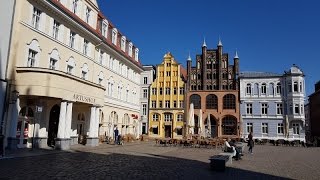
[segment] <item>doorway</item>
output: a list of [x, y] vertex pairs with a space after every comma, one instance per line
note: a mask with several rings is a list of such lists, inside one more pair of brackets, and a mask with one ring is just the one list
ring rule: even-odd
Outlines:
[[29, 107], [23, 107], [20, 111], [18, 120], [16, 138], [20, 139], [19, 140], [19, 142], [17, 145], [18, 148], [26, 148], [28, 143], [29, 134], [30, 128], [30, 121], [33, 121], [34, 115], [33, 110]]
[[58, 129], [59, 119], [60, 111], [60, 107], [58, 105], [54, 105], [51, 110], [50, 112], [49, 123], [48, 136], [47, 145], [50, 147], [54, 147], [55, 145], [55, 138], [57, 137]]
[[142, 126], [142, 134], [146, 134], [146, 123], [143, 123]]
[[170, 125], [165, 125], [165, 138], [171, 138], [172, 130], [170, 129], [172, 129]]
[[210, 120], [211, 124], [211, 137], [214, 137], [212, 138], [217, 137], [217, 128], [216, 121], [213, 119]]

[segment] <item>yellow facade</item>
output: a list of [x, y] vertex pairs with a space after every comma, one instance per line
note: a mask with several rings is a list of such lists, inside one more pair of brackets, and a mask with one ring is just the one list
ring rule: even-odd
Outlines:
[[177, 63], [171, 53], [167, 53], [164, 57], [163, 62], [157, 66], [157, 73], [156, 78], [150, 87], [150, 93], [149, 122], [149, 136], [153, 138], [171, 138], [180, 139], [183, 137], [185, 125], [184, 106], [184, 101], [185, 85], [184, 81], [182, 77], [182, 71], [183, 69], [180, 64]]

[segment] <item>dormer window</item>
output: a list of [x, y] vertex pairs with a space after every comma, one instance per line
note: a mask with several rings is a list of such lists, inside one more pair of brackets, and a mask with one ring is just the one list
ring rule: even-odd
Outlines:
[[108, 26], [108, 22], [102, 21], [101, 28], [101, 32], [104, 37], [107, 38]]
[[116, 28], [114, 28], [112, 32], [112, 43], [115, 45], [117, 45], [117, 34], [118, 32]]
[[78, 0], [73, 0], [72, 5], [72, 11], [75, 15], [77, 13], [78, 5]]
[[135, 60], [138, 61], [139, 55], [138, 57], [139, 53], [139, 49], [137, 47], [135, 50]]
[[133, 45], [130, 41], [128, 49], [128, 54], [131, 58], [132, 56], [132, 51]]
[[124, 36], [122, 36], [121, 41], [121, 50], [125, 52], [126, 42], [126, 37]]
[[86, 20], [85, 18], [86, 22], [86, 23], [90, 24], [90, 18], [91, 10], [88, 6], [86, 9]]

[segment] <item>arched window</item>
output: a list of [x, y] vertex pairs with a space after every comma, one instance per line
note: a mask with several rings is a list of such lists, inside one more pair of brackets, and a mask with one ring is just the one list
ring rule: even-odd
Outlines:
[[69, 74], [74, 74], [75, 62], [74, 58], [72, 57], [70, 57], [67, 61], [66, 73], [67, 72]]
[[159, 121], [160, 119], [160, 115], [158, 114], [153, 114], [152, 119], [154, 121]]
[[223, 135], [237, 135], [237, 120], [234, 116], [228, 115], [226, 116], [222, 119], [222, 127]]
[[261, 94], [266, 94], [266, 84], [264, 82], [261, 86]]
[[279, 81], [277, 84], [276, 92], [278, 95], [281, 94], [281, 83]]
[[254, 85], [254, 95], [258, 95], [259, 93], [259, 85], [260, 84], [256, 83]]
[[49, 55], [49, 69], [56, 70], [58, 70], [59, 66], [58, 61], [59, 63], [60, 58], [59, 53], [57, 49], [53, 49], [51, 53], [49, 53], [50, 57]]
[[223, 109], [236, 109], [236, 99], [235, 95], [231, 94], [228, 94], [224, 96], [223, 99]]
[[113, 28], [112, 33], [112, 43], [115, 45], [117, 45], [117, 38], [118, 32], [116, 28]]
[[216, 95], [212, 94], [211, 94], [207, 96], [206, 99], [206, 108], [209, 109], [218, 109], [218, 99]]
[[39, 63], [39, 57], [41, 49], [40, 48], [39, 43], [36, 39], [32, 40], [30, 44], [29, 43], [27, 47], [28, 49], [28, 56], [26, 64], [27, 67], [38, 67]]
[[251, 84], [247, 84], [246, 89], [246, 93], [247, 95], [251, 95]]
[[193, 103], [194, 105], [194, 109], [201, 109], [201, 97], [199, 95], [195, 94], [194, 94], [190, 96], [190, 103]]
[[275, 84], [271, 83], [269, 85], [269, 95], [274, 95], [274, 85]]
[[82, 68], [81, 74], [81, 78], [87, 80], [88, 78], [88, 73], [89, 69], [88, 71], [88, 65], [85, 63]]
[[101, 71], [98, 76], [98, 84], [102, 85], [102, 82], [104, 78], [103, 72]]
[[110, 119], [111, 117], [110, 122], [111, 122], [116, 125], [117, 123], [118, 125], [118, 116], [116, 112], [114, 111], [112, 111], [111, 114]]
[[124, 114], [123, 125], [129, 125], [130, 123], [130, 118], [128, 114], [126, 114], [128, 113]]

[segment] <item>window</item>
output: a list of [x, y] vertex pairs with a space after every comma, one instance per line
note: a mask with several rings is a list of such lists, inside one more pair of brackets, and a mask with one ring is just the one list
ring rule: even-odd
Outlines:
[[152, 88], [152, 95], [156, 95], [157, 91], [157, 88]]
[[82, 79], [86, 79], [87, 73], [88, 72], [82, 71], [82, 76], [81, 77]]
[[148, 98], [148, 89], [143, 89], [143, 98]]
[[300, 92], [303, 92], [302, 83], [301, 81], [300, 84]]
[[276, 93], [277, 95], [281, 94], [281, 84], [279, 83], [277, 83]]
[[57, 60], [52, 58], [50, 58], [50, 62], [49, 69], [55, 70], [56, 68], [56, 64]]
[[182, 114], [178, 114], [177, 116], [177, 120], [178, 122], [183, 121], [183, 115]]
[[117, 45], [117, 30], [115, 27], [112, 32], [112, 42], [113, 44]]
[[159, 101], [159, 108], [162, 108], [162, 101]]
[[139, 49], [137, 47], [135, 50], [135, 60], [138, 61], [139, 55], [138, 57], [139, 53]]
[[247, 123], [247, 124], [246, 128], [247, 126], [246, 130], [247, 128], [247, 133], [252, 133], [253, 131], [253, 123]]
[[170, 71], [166, 71], [166, 76], [170, 76], [171, 74], [171, 72]]
[[67, 74], [72, 74], [73, 70], [73, 66], [69, 65], [67, 65]]
[[146, 77], [145, 76], [143, 80], [145, 81], [143, 81], [145, 85], [146, 84], [148, 83], [148, 78]]
[[98, 77], [98, 84], [102, 85], [102, 83], [103, 79], [100, 77]]
[[164, 114], [164, 121], [168, 122], [171, 121], [172, 121], [172, 115], [173, 114], [168, 113]]
[[251, 94], [251, 84], [247, 84], [246, 89], [246, 94], [249, 95]]
[[294, 92], [298, 92], [298, 82], [294, 82], [293, 91]]
[[269, 95], [274, 95], [274, 85], [275, 84], [271, 83], [269, 85]]
[[252, 115], [252, 103], [247, 103], [246, 106], [246, 114], [248, 115]]
[[209, 109], [218, 109], [218, 99], [216, 95], [212, 94], [211, 94], [207, 96], [206, 99], [206, 108]]
[[126, 42], [126, 37], [123, 36], [121, 39], [121, 45], [120, 43], [121, 49], [121, 50], [125, 52]]
[[184, 108], [184, 101], [180, 100], [179, 102], [179, 106], [180, 108]]
[[293, 114], [293, 106], [294, 105], [290, 104], [289, 109], [289, 113], [292, 114]]
[[170, 88], [167, 87], [166, 90], [165, 94], [168, 95], [170, 95]]
[[300, 112], [299, 113], [300, 107], [299, 109], [299, 104], [295, 104], [294, 107], [295, 108], [294, 112], [295, 114], [299, 114]]
[[72, 7], [72, 12], [76, 14], [77, 12], [78, 4], [78, 0], [73, 0]]
[[263, 115], [267, 115], [268, 113], [268, 104], [266, 103], [262, 103], [261, 106], [261, 114]]
[[236, 135], [237, 133], [237, 121], [235, 117], [228, 115], [222, 119], [222, 129], [223, 135]]
[[100, 50], [99, 57], [99, 63], [102, 64], [103, 64], [103, 56], [104, 52]]
[[165, 103], [165, 108], [170, 108], [170, 101], [166, 100]]
[[176, 128], [177, 135], [180, 135], [181, 137], [182, 133], [182, 128]]
[[259, 84], [255, 83], [254, 86], [254, 95], [259, 95]]
[[153, 119], [152, 117], [153, 121], [158, 121], [159, 119], [159, 115], [157, 114], [153, 114]]
[[54, 39], [58, 39], [59, 37], [59, 31], [60, 23], [55, 20], [54, 19], [53, 30], [53, 34], [52, 35]]
[[166, 63], [166, 66], [169, 67], [171, 66], [171, 63]]
[[278, 123], [278, 128], [277, 133], [280, 134], [284, 134], [284, 127], [283, 123]]
[[156, 101], [152, 101], [151, 106], [152, 108], [156, 108]]
[[36, 8], [33, 8], [32, 22], [32, 26], [37, 29], [39, 29], [40, 21], [41, 14], [42, 12]]
[[81, 74], [81, 78], [87, 80], [88, 76], [88, 65], [86, 64], [84, 64], [82, 68]]
[[300, 134], [299, 128], [299, 124], [298, 123], [294, 123], [292, 124], [293, 130], [293, 134], [297, 134], [295, 135]]
[[195, 94], [194, 94], [190, 96], [190, 103], [193, 103], [194, 107], [194, 109], [201, 109], [201, 97], [199, 95]]
[[177, 108], [177, 101], [174, 101], [173, 103], [173, 107], [176, 108]]
[[268, 134], [268, 123], [262, 123], [262, 133], [264, 134]]
[[277, 103], [277, 115], [282, 115], [283, 113], [283, 107], [282, 103]]
[[175, 86], [173, 94], [176, 95], [177, 93], [177, 88]]
[[28, 59], [27, 63], [27, 67], [35, 67], [35, 59], [37, 52], [34, 51], [29, 49]]
[[266, 84], [264, 82], [261, 87], [261, 94], [266, 94]]
[[292, 92], [292, 86], [291, 82], [287, 84], [289, 85], [288, 86], [289, 92]]
[[180, 87], [180, 95], [184, 95], [184, 88], [182, 87]]
[[71, 31], [70, 33], [69, 42], [69, 46], [72, 48], [74, 48], [75, 43], [75, 39], [76, 33], [75, 33]]
[[86, 23], [88, 23], [89, 25], [90, 21], [90, 17], [91, 9], [87, 7], [86, 10]]
[[224, 96], [223, 99], [223, 109], [236, 109], [236, 99], [235, 95], [231, 94], [228, 94]]
[[152, 133], [154, 134], [158, 134], [158, 127], [156, 126], [157, 127], [152, 127]]
[[143, 104], [143, 109], [142, 107], [143, 115], [147, 115], [147, 105], [145, 104]]
[[162, 95], [162, 92], [163, 88], [159, 88], [159, 94]]
[[104, 22], [102, 22], [101, 32], [103, 36], [107, 38], [108, 27], [108, 23]]
[[88, 53], [88, 49], [89, 41], [88, 41], [84, 39], [83, 52], [86, 56]]
[[132, 56], [132, 51], [133, 45], [130, 41], [128, 49], [128, 54], [131, 58]]

